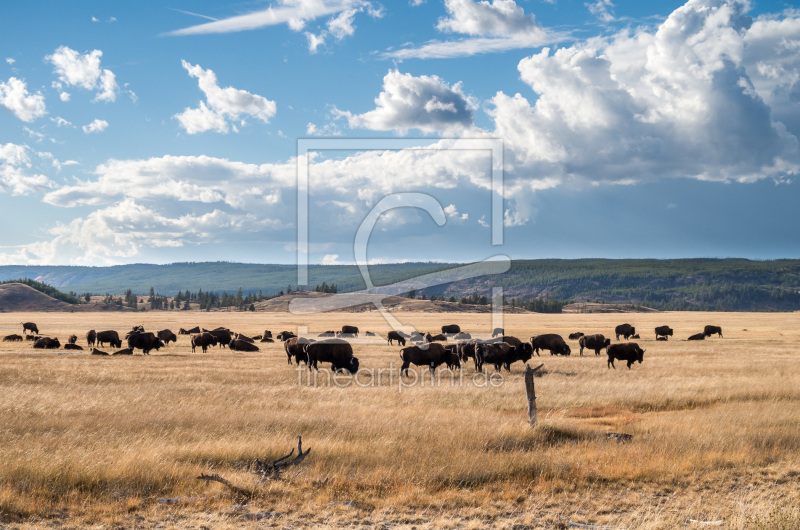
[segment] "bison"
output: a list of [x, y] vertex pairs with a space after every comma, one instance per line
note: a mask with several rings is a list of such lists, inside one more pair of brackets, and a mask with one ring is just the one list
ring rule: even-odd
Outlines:
[[2, 340], [4, 342], [19, 342], [23, 341], [23, 337], [17, 334], [6, 335]]
[[438, 334], [434, 336], [433, 336], [429, 333], [427, 333], [424, 338], [425, 338], [425, 341], [430, 342], [445, 342], [447, 341], [447, 337], [443, 334]]
[[476, 348], [477, 371], [482, 371], [482, 367], [486, 363], [494, 365], [495, 370], [500, 370], [503, 366], [510, 371], [508, 360], [511, 354], [516, 351], [515, 347], [505, 342], [496, 342], [494, 343], [479, 343]]
[[399, 345], [404, 346], [406, 345], [406, 340], [404, 336], [400, 332], [394, 331], [390, 331], [387, 336], [387, 341], [389, 345], [392, 345], [392, 341], [397, 341]]
[[259, 347], [253, 343], [237, 338], [229, 341], [229, 348], [233, 351], [237, 351], [252, 352], [259, 351]]
[[83, 347], [77, 344], [73, 343], [68, 343], [64, 345], [64, 349], [67, 350], [83, 350]]
[[635, 339], [639, 339], [641, 338], [639, 334], [637, 333], [633, 335], [629, 338]]
[[177, 342], [177, 337], [172, 331], [168, 329], [162, 330], [157, 332], [158, 338], [162, 340], [166, 346], [171, 342]]
[[95, 330], [89, 330], [91, 331], [87, 332], [86, 337], [87, 343], [89, 347], [93, 347], [96, 343], [96, 336], [97, 334]]
[[594, 334], [592, 335], [584, 336], [579, 339], [580, 351], [581, 357], [584, 349], [594, 350], [595, 355], [600, 355], [600, 350], [604, 348], [607, 350], [611, 343], [610, 339], [601, 334]]
[[474, 362], [476, 370], [478, 366], [478, 361], [476, 355], [477, 341], [471, 340], [472, 341], [459, 342], [457, 345], [457, 352], [461, 361], [466, 362], [470, 358], [472, 358]]
[[703, 334], [705, 337], [709, 337], [714, 334], [718, 334], [718, 337], [721, 338], [723, 337], [721, 327], [717, 326], [710, 325], [706, 325], [704, 328]]
[[324, 332], [319, 334], [318, 337], [335, 337], [336, 335], [336, 331], [330, 330]]
[[442, 364], [445, 364], [449, 358], [449, 354], [443, 345], [436, 343], [429, 343], [425, 349], [415, 345], [404, 348], [400, 351], [400, 357], [403, 362], [400, 371], [401, 375], [408, 375], [408, 369], [411, 363], [417, 366], [428, 366], [432, 376], [435, 372], [435, 368]]
[[188, 335], [197, 334], [201, 333], [201, 330], [199, 326], [196, 326], [188, 330], [181, 328], [180, 327], [178, 335]]
[[233, 338], [232, 333], [226, 328], [220, 327], [213, 330], [207, 330], [203, 329], [203, 331], [211, 334], [215, 339], [218, 346], [222, 347], [226, 347], [230, 342]]
[[704, 333], [696, 333], [698, 334], [691, 335], [687, 340], [691, 341], [700, 340], [704, 340], [706, 336]]
[[125, 348], [112, 353], [111, 355], [133, 355], [133, 349], [129, 348]]
[[252, 338], [246, 336], [240, 333], [236, 333], [234, 336], [235, 339], [242, 340], [248, 342], [253, 343], [256, 341]]
[[569, 334], [568, 338], [571, 340], [578, 340], [585, 335], [581, 332], [575, 332], [570, 334]]
[[164, 346], [164, 342], [152, 332], [131, 332], [127, 338], [127, 344], [130, 349], [141, 349], [144, 355], [148, 355], [152, 349], [158, 350]]
[[535, 353], [539, 356], [539, 350], [549, 350], [552, 355], [563, 355], [568, 356], [571, 354], [571, 350], [560, 335], [556, 334], [544, 334], [531, 337], [530, 342]]
[[95, 348], [92, 348], [91, 355], [104, 356], [108, 356], [110, 355], [106, 352], [99, 350]]
[[133, 332], [140, 333], [144, 333], [145, 331], [145, 329], [143, 325], [136, 325], [132, 327], [131, 331]]
[[466, 332], [459, 332], [453, 336], [453, 340], [468, 340], [472, 338], [471, 334]]
[[341, 329], [341, 334], [339, 335], [347, 335], [358, 336], [359, 331], [358, 327], [354, 326], [347, 325], [343, 325]]
[[493, 338], [497, 336], [503, 336], [504, 334], [504, 328], [501, 328], [497, 327], [499, 328], [494, 328], [494, 330], [492, 332], [492, 336]]
[[42, 338], [40, 336], [36, 335], [25, 335], [25, 340], [28, 341], [34, 342], [40, 338]]
[[304, 350], [305, 345], [315, 342], [313, 339], [309, 339], [302, 337], [293, 337], [284, 342], [284, 348], [287, 355], [287, 360], [288, 364], [292, 365], [292, 359], [294, 356], [297, 366], [302, 362], [307, 362], [308, 360]]
[[645, 350], [642, 350], [637, 343], [620, 343], [611, 345], [607, 350], [608, 360], [608, 368], [615, 368], [614, 361], [615, 359], [628, 362], [626, 363], [629, 370], [632, 364], [636, 362], [642, 363]]
[[21, 324], [23, 327], [23, 334], [27, 334], [28, 331], [31, 331], [33, 335], [37, 335], [40, 333], [36, 324], [32, 322], [26, 322]]
[[627, 323], [619, 325], [615, 328], [616, 341], [617, 339], [618, 341], [621, 334], [626, 341], [627, 339], [635, 334], [635, 327], [634, 327]]
[[77, 335], [73, 334], [68, 337], [68, 344], [75, 344], [77, 341]]
[[109, 343], [113, 347], [120, 348], [122, 345], [122, 341], [121, 341], [117, 332], [113, 330], [105, 330], [107, 331], [96, 332], [96, 341], [97, 345], [102, 347], [104, 343]]
[[304, 345], [304, 351], [307, 357], [307, 362], [310, 371], [312, 367], [318, 371], [318, 362], [330, 362], [333, 370], [337, 372], [345, 370], [351, 373], [357, 373], [359, 366], [358, 359], [354, 357], [352, 347], [349, 342], [339, 339], [329, 339]]
[[196, 347], [200, 347], [203, 353], [206, 353], [209, 346], [217, 345], [217, 339], [211, 334], [207, 332], [204, 332], [199, 334], [193, 335], [191, 337], [191, 342], [192, 352], [196, 352]]
[[673, 329], [666, 325], [655, 327], [655, 334], [657, 341], [659, 337], [664, 337], [673, 336]]
[[279, 333], [278, 333], [276, 337], [278, 340], [285, 341], [289, 339], [297, 336], [297, 335], [289, 331], [283, 331]]
[[33, 348], [40, 349], [57, 349], [61, 346], [58, 338], [41, 337], [33, 343]]
[[456, 334], [461, 332], [461, 329], [459, 325], [455, 324], [450, 324], [452, 325], [445, 325], [441, 326], [441, 330], [442, 334]]

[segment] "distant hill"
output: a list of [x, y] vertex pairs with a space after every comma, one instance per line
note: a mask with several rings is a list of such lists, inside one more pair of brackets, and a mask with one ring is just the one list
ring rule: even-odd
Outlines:
[[71, 304], [58, 300], [27, 285], [20, 283], [8, 283], [0, 285], [0, 312], [61, 312], [65, 311], [72, 312], [95, 311], [118, 311], [124, 309], [114, 306], [99, 304]]
[[[374, 285], [388, 285], [424, 275], [441, 276], [443, 284], [416, 291], [416, 295], [443, 297], [491, 296], [492, 287], [503, 287], [507, 301], [518, 303], [548, 297], [564, 301], [582, 303], [619, 306], [643, 306], [660, 310], [773, 311], [800, 311], [800, 261], [791, 259], [760, 261], [741, 259], [624, 260], [603, 259], [549, 260], [515, 260], [507, 273], [456, 281], [448, 280], [446, 271], [464, 264], [416, 263], [373, 265], [369, 267]], [[210, 262], [161, 265], [138, 264], [109, 267], [38, 266], [0, 266], [0, 281], [24, 277], [38, 280], [64, 290], [85, 293], [122, 295], [128, 288], [137, 294], [147, 294], [152, 286], [156, 293], [171, 297], [179, 291], [207, 291], [235, 293], [241, 288], [243, 292], [274, 296], [291, 286], [296, 290], [296, 266]], [[358, 267], [350, 265], [309, 266], [309, 285], [302, 288], [308, 291], [323, 283], [335, 284], [339, 292], [351, 292], [365, 288]]]

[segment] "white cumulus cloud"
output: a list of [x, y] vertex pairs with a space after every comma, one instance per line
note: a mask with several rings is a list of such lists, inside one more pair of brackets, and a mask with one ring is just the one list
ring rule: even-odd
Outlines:
[[83, 132], [87, 134], [94, 133], [98, 133], [103, 131], [107, 128], [109, 124], [106, 120], [99, 119], [95, 119], [90, 123], [86, 125], [82, 126]]
[[[31, 151], [28, 146], [10, 143], [0, 144], [0, 192], [16, 196], [45, 191], [53, 187], [53, 183], [48, 177], [32, 170]], [[40, 153], [42, 159], [50, 153]]]
[[[102, 101], [111, 102], [115, 101], [119, 88], [116, 82], [114, 73], [110, 70], [101, 68], [101, 58], [104, 53], [100, 50], [96, 50], [83, 54], [66, 46], [60, 46], [52, 55], [46, 56], [46, 60], [54, 66], [54, 71], [60, 82], [68, 86], [75, 86], [96, 91], [94, 101]], [[63, 96], [61, 101], [66, 101]]]
[[8, 81], [4, 82], [0, 81], [0, 105], [6, 108], [22, 121], [31, 122], [40, 117], [46, 114], [45, 97], [38, 92], [34, 94], [28, 93], [26, 82], [11, 76]]

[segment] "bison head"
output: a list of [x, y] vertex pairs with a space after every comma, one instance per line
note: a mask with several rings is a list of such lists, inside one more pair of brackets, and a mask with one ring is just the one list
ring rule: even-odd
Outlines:
[[636, 360], [641, 364], [643, 361], [643, 355], [645, 352], [645, 350], [640, 349], [639, 348], [637, 352], [637, 356]]

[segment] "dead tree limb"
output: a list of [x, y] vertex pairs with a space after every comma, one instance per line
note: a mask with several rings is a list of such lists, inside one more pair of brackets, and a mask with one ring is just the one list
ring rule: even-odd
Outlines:
[[298, 436], [297, 454], [292, 460], [288, 460], [294, 453], [294, 448], [286, 455], [271, 462], [256, 459], [252, 465], [250, 471], [260, 476], [261, 480], [276, 479], [281, 479], [281, 471], [291, 466], [296, 465], [303, 461], [310, 451], [310, 448], [304, 451], [302, 448], [302, 437]]
[[249, 490], [236, 486], [226, 479], [217, 474], [211, 475], [202, 474], [197, 477], [198, 480], [213, 481], [221, 483], [230, 489], [236, 496], [237, 500], [242, 501], [245, 503], [253, 497], [253, 492]]

